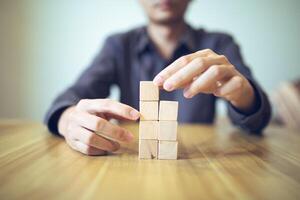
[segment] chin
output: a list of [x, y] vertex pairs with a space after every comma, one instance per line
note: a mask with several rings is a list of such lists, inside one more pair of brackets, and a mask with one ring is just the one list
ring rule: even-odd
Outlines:
[[173, 18], [169, 18], [167, 19], [153, 20], [156, 24], [167, 25], [173, 25], [182, 21], [179, 19]]
[[171, 24], [181, 21], [182, 17], [175, 15], [171, 13], [159, 13], [161, 14], [157, 14], [154, 18], [153, 16], [152, 21], [153, 21], [160, 24]]

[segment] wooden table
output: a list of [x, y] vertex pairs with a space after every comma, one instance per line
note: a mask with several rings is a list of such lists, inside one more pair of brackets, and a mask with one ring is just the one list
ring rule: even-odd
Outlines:
[[[138, 160], [138, 142], [125, 146], [116, 154], [107, 156], [97, 157], [85, 156], [70, 149], [61, 138], [51, 135], [42, 124], [35, 123], [1, 120], [0, 125], [0, 199], [101, 199], [105, 200], [116, 199], [149, 199], [153, 200], [160, 199], [282, 199], [300, 199], [300, 134], [295, 131], [270, 126], [265, 132], [265, 137], [257, 137], [246, 135], [227, 125], [212, 126], [184, 125], [179, 125], [179, 160]], [[137, 134], [137, 125], [123, 125]]]

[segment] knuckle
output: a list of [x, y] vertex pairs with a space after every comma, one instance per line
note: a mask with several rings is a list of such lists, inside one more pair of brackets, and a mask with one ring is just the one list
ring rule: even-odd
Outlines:
[[210, 49], [208, 48], [204, 50], [205, 52], [206, 53], [211, 54], [215, 53]]
[[204, 64], [204, 59], [200, 57], [198, 57], [194, 59], [193, 62], [195, 62], [198, 67], [202, 67], [205, 63]]
[[209, 53], [210, 51], [211, 50], [207, 48], [205, 49], [203, 49], [196, 52], [198, 53]]
[[212, 71], [214, 77], [218, 78], [222, 76], [222, 72], [220, 68], [217, 66], [215, 65], [211, 67], [211, 71]]
[[76, 108], [78, 108], [80, 110], [86, 106], [89, 100], [87, 99], [82, 99], [77, 103]]
[[123, 130], [119, 130], [117, 131], [116, 132], [117, 138], [119, 138], [119, 140], [124, 141], [126, 140], [126, 134]]
[[207, 48], [208, 49], [204, 49], [202, 52], [208, 56], [212, 56], [217, 54], [211, 49]]
[[226, 56], [224, 55], [219, 55], [220, 60], [226, 62], [228, 62], [228, 60]]
[[97, 130], [98, 131], [103, 129], [104, 127], [104, 119], [103, 121], [100, 117], [99, 119], [95, 120], [94, 125], [94, 130]]
[[243, 86], [243, 79], [241, 77], [237, 76], [236, 75], [235, 81], [236, 79], [236, 85], [237, 89], [241, 89]]
[[170, 78], [167, 82], [177, 85], [178, 84], [185, 80], [185, 75], [177, 76], [176, 74], [174, 77]]
[[187, 65], [188, 64], [190, 60], [188, 56], [183, 56], [179, 58], [178, 61], [181, 65]]
[[112, 101], [111, 99], [107, 98], [106, 99], [102, 99], [100, 100], [104, 106], [110, 105]]
[[104, 109], [107, 109], [108, 110], [111, 106], [113, 104], [113, 100], [111, 99], [101, 99], [100, 102], [101, 100], [101, 105], [98, 106], [100, 106]]
[[228, 65], [229, 70], [235, 70], [235, 66], [231, 64]]

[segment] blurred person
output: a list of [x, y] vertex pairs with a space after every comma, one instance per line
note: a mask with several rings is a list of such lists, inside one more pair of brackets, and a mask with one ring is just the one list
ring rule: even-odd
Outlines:
[[[148, 18], [148, 25], [133, 29], [127, 32], [113, 35], [107, 38], [102, 49], [91, 64], [73, 85], [57, 97], [50, 108], [45, 118], [45, 122], [51, 132], [63, 136], [71, 148], [88, 155], [104, 155], [108, 152], [113, 152], [120, 148], [120, 142], [131, 142], [134, 136], [127, 130], [108, 121], [113, 118], [120, 120], [130, 120], [135, 121], [139, 119], [140, 114], [137, 110], [139, 105], [139, 82], [143, 80], [151, 80], [162, 89], [160, 95], [162, 99], [179, 101], [179, 110], [178, 121], [184, 123], [200, 123], [213, 124], [215, 116], [215, 106], [217, 98], [223, 98], [227, 103], [228, 115], [232, 122], [243, 130], [252, 133], [260, 133], [269, 122], [271, 110], [267, 96], [253, 77], [250, 70], [244, 63], [238, 46], [231, 36], [223, 33], [209, 32], [203, 29], [196, 29], [192, 27], [185, 21], [184, 16], [187, 9], [191, 2], [190, 0], [139, 0]], [[118, 85], [121, 92], [120, 102], [108, 99], [110, 87], [114, 84]], [[98, 136], [95, 131], [102, 134]]]

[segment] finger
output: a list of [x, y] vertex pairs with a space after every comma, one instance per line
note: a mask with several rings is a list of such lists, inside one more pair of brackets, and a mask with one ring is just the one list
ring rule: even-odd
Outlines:
[[68, 130], [72, 132], [72, 134], [70, 134], [72, 138], [80, 141], [87, 145], [94, 147], [98, 149], [102, 149], [103, 150], [112, 152], [118, 150], [120, 147], [119, 143], [112, 141], [111, 141], [100, 136], [91, 131], [79, 126], [73, 126], [75, 127], [71, 129], [73, 130]]
[[107, 153], [106, 151], [99, 149], [93, 147], [85, 144], [77, 140], [69, 140], [68, 143], [73, 149], [78, 151], [84, 154], [93, 156], [98, 155], [106, 155]]
[[187, 65], [179, 70], [171, 76], [166, 80], [165, 81], [163, 86], [165, 90], [170, 91], [180, 88], [191, 82], [193, 78], [199, 75], [205, 71], [211, 66], [214, 65], [218, 65], [223, 63], [223, 57], [221, 56], [213, 56], [209, 57], [198, 57], [193, 60]]
[[130, 120], [136, 120], [140, 117], [140, 113], [135, 109], [129, 106], [113, 100], [109, 99], [89, 99], [87, 100], [81, 100], [78, 104], [77, 108], [82, 111], [86, 111], [92, 114], [108, 113], [117, 117]]
[[110, 139], [122, 142], [128, 142], [132, 141], [133, 137], [133, 136], [129, 131], [111, 123], [106, 120], [91, 114], [77, 111], [77, 114], [71, 116], [73, 120], [81, 126], [95, 132], [97, 134], [101, 134], [106, 137]]
[[167, 79], [179, 70], [190, 62], [194, 59], [198, 57], [203, 57], [216, 56], [217, 54], [211, 50], [209, 49], [204, 49], [188, 55], [180, 57], [168, 66], [158, 74], [157, 74], [153, 80], [154, 84], [155, 84], [158, 86], [162, 86], [165, 80]]
[[96, 115], [100, 117], [103, 116], [105, 116], [101, 118], [104, 118], [109, 121], [109, 120], [114, 119], [121, 121], [128, 122], [133, 121], [126, 118], [119, 116], [113, 115], [115, 114], [106, 113], [102, 115]]
[[196, 79], [195, 81], [191, 83], [190, 87], [185, 89], [184, 94], [185, 98], [191, 98], [195, 95], [201, 92], [206, 93], [211, 93], [215, 91], [217, 87], [217, 83], [218, 81], [222, 81], [227, 78], [232, 77], [234, 72], [233, 72], [231, 68], [226, 65], [213, 65]]
[[197, 55], [203, 57], [207, 57], [219, 55], [217, 54], [212, 50], [210, 49], [202, 49], [204, 50], [200, 50], [196, 52]]
[[186, 65], [191, 61], [198, 56], [196, 53], [194, 53], [184, 56], [181, 57], [176, 60], [164, 69], [158, 74], [157, 74], [153, 80], [153, 83], [157, 85], [158, 86], [162, 86], [165, 80], [167, 79], [176, 72]]
[[243, 86], [243, 81], [241, 77], [237, 76], [233, 76], [230, 80], [225, 83], [219, 88], [214, 92], [215, 95], [219, 97], [224, 97], [228, 100], [233, 100], [234, 96], [239, 95], [238, 92]]

